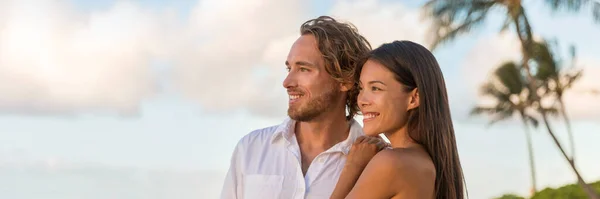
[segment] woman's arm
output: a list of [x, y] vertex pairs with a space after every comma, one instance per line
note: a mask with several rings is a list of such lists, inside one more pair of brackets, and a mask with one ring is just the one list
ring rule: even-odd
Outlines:
[[345, 198], [355, 185], [361, 174], [371, 159], [381, 150], [388, 145], [379, 137], [370, 137], [362, 136], [358, 138], [353, 144], [348, 155], [345, 165], [341, 173], [335, 188], [329, 199], [341, 199]]
[[360, 168], [359, 166], [352, 166], [346, 165], [343, 169], [337, 184], [330, 198], [331, 199], [341, 199], [345, 198], [352, 189], [356, 183], [360, 176], [364, 168]]

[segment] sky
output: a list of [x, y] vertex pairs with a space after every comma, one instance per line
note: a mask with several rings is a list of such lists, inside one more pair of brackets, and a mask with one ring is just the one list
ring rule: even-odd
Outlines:
[[[374, 47], [395, 40], [410, 40], [426, 45], [429, 22], [421, 18], [420, 7], [424, 1], [354, 0], [303, 1], [249, 0], [190, 0], [170, 1], [148, 0], [51, 0], [8, 0], [0, 2], [0, 179], [0, 183], [15, 184], [11, 179], [22, 179], [10, 193], [11, 198], [36, 198], [31, 193], [51, 193], [41, 185], [48, 177], [35, 174], [40, 169], [49, 172], [63, 171], [53, 176], [63, 183], [54, 190], [55, 198], [92, 198], [93, 193], [114, 193], [107, 198], [217, 198], [234, 146], [240, 138], [255, 129], [279, 124], [286, 116], [286, 92], [281, 84], [286, 75], [284, 61], [302, 22], [320, 15], [328, 15], [353, 23]], [[468, 112], [477, 102], [477, 87], [488, 78], [489, 71], [507, 60], [518, 60], [518, 39], [510, 32], [500, 34], [501, 12], [496, 12], [483, 27], [433, 51], [445, 76], [460, 155], [470, 198], [489, 198], [510, 192], [525, 195], [530, 187], [524, 129], [517, 120], [504, 121], [488, 128], [486, 117], [469, 117]], [[528, 12], [536, 37], [559, 40], [561, 56], [569, 61], [567, 46], [576, 45], [578, 54], [576, 66], [585, 70], [585, 74], [572, 91], [566, 94], [566, 104], [573, 121], [578, 169], [587, 181], [600, 181], [600, 160], [594, 151], [600, 151], [600, 106], [597, 102], [600, 96], [586, 91], [600, 88], [600, 83], [594, 79], [600, 75], [599, 45], [600, 24], [595, 24], [587, 11], [577, 15], [553, 13], [539, 1], [527, 1]], [[575, 176], [544, 129], [534, 129], [532, 133], [539, 188], [575, 183]], [[123, 181], [118, 176], [126, 176], [139, 188], [122, 190], [111, 186], [100, 189], [90, 185], [81, 193], [69, 187], [80, 182], [110, 184], [114, 181]], [[552, 126], [567, 149], [566, 128], [562, 122], [553, 119]], [[90, 173], [76, 178], [63, 172], [84, 169]], [[105, 177], [104, 173], [111, 173], [115, 178]], [[143, 192], [158, 193], [149, 196]]]

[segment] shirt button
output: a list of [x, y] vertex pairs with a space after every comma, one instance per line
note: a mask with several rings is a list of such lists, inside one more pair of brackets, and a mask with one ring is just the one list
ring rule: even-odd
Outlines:
[[325, 162], [324, 161], [324, 158], [319, 158], [318, 162], [319, 161], [321, 163]]

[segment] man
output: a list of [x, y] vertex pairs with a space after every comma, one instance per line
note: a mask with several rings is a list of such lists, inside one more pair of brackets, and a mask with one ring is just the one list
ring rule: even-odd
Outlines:
[[221, 199], [260, 199], [283, 198], [289, 199], [312, 198], [329, 198], [336, 185], [341, 171], [344, 166], [346, 156], [356, 138], [363, 135], [361, 127], [353, 118], [356, 113], [356, 93], [352, 93], [354, 70], [361, 60], [371, 49], [370, 43], [350, 24], [342, 23], [328, 16], [322, 16], [302, 23], [300, 30], [301, 36], [296, 40], [289, 52], [286, 62], [288, 74], [282, 85], [287, 89], [289, 97], [288, 117], [282, 124], [253, 131], [238, 142], [231, 159], [231, 163], [221, 195]]

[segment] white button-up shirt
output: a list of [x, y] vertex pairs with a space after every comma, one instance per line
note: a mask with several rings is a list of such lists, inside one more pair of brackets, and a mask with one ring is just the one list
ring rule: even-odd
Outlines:
[[296, 121], [287, 118], [282, 124], [256, 130], [245, 136], [239, 141], [232, 156], [230, 165], [221, 194], [221, 199], [314, 199], [329, 198], [334, 189], [345, 163], [347, 154], [356, 138], [364, 134], [361, 127], [355, 120], [351, 120], [351, 126], [348, 138], [315, 157], [308, 169], [304, 177], [301, 166], [301, 155], [294, 131]]

